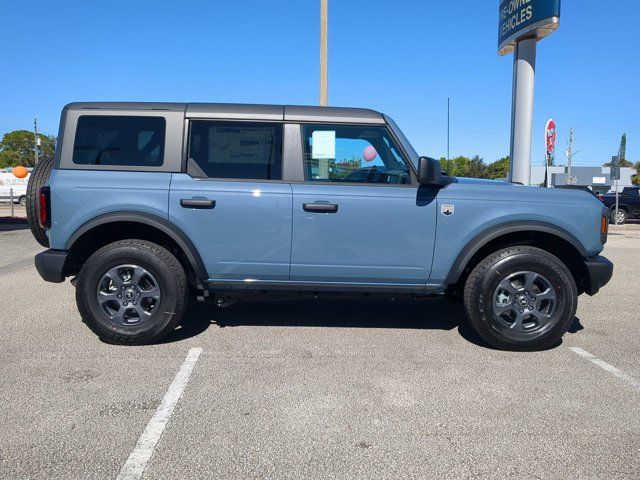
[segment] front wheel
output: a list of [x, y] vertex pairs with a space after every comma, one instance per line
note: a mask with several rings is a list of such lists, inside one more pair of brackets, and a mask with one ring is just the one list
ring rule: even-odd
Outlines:
[[112, 243], [98, 250], [86, 260], [78, 276], [76, 295], [77, 305], [83, 320], [103, 341], [116, 344], [146, 344], [158, 341], [174, 330], [179, 323], [186, 307], [187, 281], [184, 269], [177, 259], [166, 249], [151, 242], [140, 240], [125, 240]]
[[483, 339], [496, 348], [511, 350], [541, 350], [557, 344], [568, 329], [575, 317], [578, 293], [574, 278], [568, 269], [558, 258], [543, 250], [528, 246], [515, 246], [495, 252], [479, 263], [470, 274], [465, 285], [464, 300], [466, 312], [472, 327]]

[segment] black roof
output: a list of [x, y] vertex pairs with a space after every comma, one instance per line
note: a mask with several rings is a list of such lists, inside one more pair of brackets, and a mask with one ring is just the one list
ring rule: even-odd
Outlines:
[[383, 114], [370, 109], [338, 107], [302, 106], [249, 104], [211, 103], [180, 103], [146, 102], [75, 102], [66, 105], [64, 109], [115, 110], [139, 110], [176, 111], [184, 111], [187, 118], [205, 118], [265, 120], [327, 122], [364, 123], [381, 124], [385, 122]]

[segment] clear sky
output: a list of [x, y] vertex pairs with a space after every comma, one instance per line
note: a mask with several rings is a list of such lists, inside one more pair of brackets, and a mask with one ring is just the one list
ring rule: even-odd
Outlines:
[[[38, 117], [42, 132], [56, 134], [61, 107], [70, 101], [178, 101], [316, 104], [318, 100], [319, 0], [235, 0], [24, 1], [0, 1], [0, 46], [2, 53], [0, 76], [0, 134], [16, 129], [31, 129], [34, 115]], [[438, 157], [446, 155], [446, 98], [451, 97], [451, 156], [480, 154], [487, 162], [508, 154], [513, 56], [497, 57], [498, 0], [329, 0], [329, 105], [368, 107], [386, 112], [396, 120], [420, 154]], [[550, 116], [556, 121], [558, 137], [557, 159], [563, 161], [570, 126], [574, 128], [575, 164], [599, 165], [616, 153], [622, 132], [628, 136], [627, 159], [640, 161], [640, 36], [637, 24], [640, 13], [640, 3], [635, 0], [562, 0], [561, 28], [538, 45], [532, 162], [543, 164], [544, 124]]]

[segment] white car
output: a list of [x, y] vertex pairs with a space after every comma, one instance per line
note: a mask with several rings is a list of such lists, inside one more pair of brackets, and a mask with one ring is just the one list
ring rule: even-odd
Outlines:
[[14, 203], [26, 206], [26, 193], [29, 176], [21, 179], [17, 177], [10, 172], [0, 172], [0, 201], [11, 201], [11, 191], [13, 188], [13, 199]]

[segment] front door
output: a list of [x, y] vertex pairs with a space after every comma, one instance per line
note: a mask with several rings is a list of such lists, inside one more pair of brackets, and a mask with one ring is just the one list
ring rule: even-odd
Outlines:
[[430, 274], [435, 239], [436, 213], [435, 190], [417, 186], [407, 159], [385, 127], [364, 125], [302, 125], [305, 182], [293, 184], [293, 227], [291, 269], [291, 281], [325, 284], [344, 283], [349, 284], [380, 285], [424, 286]]
[[212, 281], [239, 281], [268, 280], [285, 281], [289, 279], [292, 216], [291, 205], [291, 185], [282, 181], [282, 125], [278, 123], [261, 123], [196, 120], [190, 123], [187, 173], [172, 174], [169, 204], [169, 217], [193, 242], [198, 250]]

